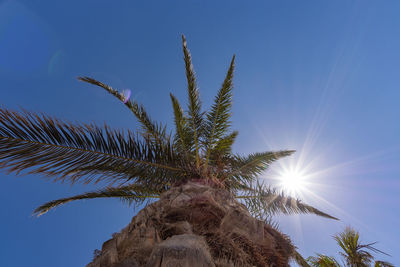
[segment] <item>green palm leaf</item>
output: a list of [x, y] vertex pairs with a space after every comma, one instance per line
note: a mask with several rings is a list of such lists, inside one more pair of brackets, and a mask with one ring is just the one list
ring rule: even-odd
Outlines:
[[219, 148], [216, 144], [223, 136], [227, 134], [228, 129], [231, 124], [229, 120], [230, 116], [231, 116], [232, 100], [233, 76], [235, 56], [233, 56], [232, 60], [225, 79], [222, 86], [218, 92], [210, 111], [207, 115], [207, 120], [205, 130], [205, 140], [204, 140], [206, 152], [206, 157], [205, 168], [207, 168], [208, 162], [213, 150], [218, 150]]
[[318, 255], [316, 257], [312, 256], [308, 257], [307, 260], [310, 264], [311, 266], [316, 267], [340, 267], [340, 265], [335, 258], [328, 256], [320, 254], [316, 254]]
[[186, 158], [190, 153], [192, 149], [193, 145], [192, 138], [188, 129], [188, 127], [187, 118], [185, 118], [184, 113], [181, 106], [180, 105], [178, 100], [171, 94], [170, 95], [170, 96], [173, 108], [174, 115], [174, 119], [176, 131], [176, 135], [175, 140], [176, 146], [180, 151], [183, 155], [184, 154]]
[[125, 201], [130, 204], [134, 203], [137, 205], [144, 202], [147, 199], [155, 198], [159, 198], [160, 192], [155, 191], [146, 187], [138, 185], [128, 185], [130, 186], [114, 187], [108, 187], [103, 189], [74, 196], [55, 200], [46, 203], [40, 206], [34, 210], [34, 215], [40, 216], [46, 213], [50, 210], [64, 204], [77, 200], [91, 199], [100, 198], [119, 198], [123, 201]]
[[308, 263], [297, 250], [294, 250], [292, 257], [292, 258], [299, 266], [304, 267], [310, 267], [310, 265]]
[[153, 138], [159, 141], [163, 141], [167, 138], [165, 130], [166, 130], [166, 127], [162, 125], [151, 120], [149, 116], [142, 105], [141, 105], [135, 100], [126, 100], [124, 96], [116, 90], [106, 84], [89, 77], [78, 77], [78, 80], [92, 84], [101, 87], [121, 101], [129, 108], [136, 117], [141, 124], [144, 131], [143, 135], [148, 138]]
[[6, 169], [11, 172], [19, 172], [28, 169], [30, 173], [40, 173], [50, 177], [59, 177], [54, 180], [66, 179], [74, 182], [82, 178], [85, 183], [94, 180], [111, 180], [120, 179], [127, 180], [135, 178], [151, 181], [159, 177], [175, 179], [181, 175], [181, 169], [174, 166], [177, 159], [172, 147], [139, 141], [129, 131], [126, 137], [120, 132], [112, 130], [106, 126], [102, 128], [92, 125], [75, 125], [57, 120], [43, 115], [39, 115], [27, 112], [21, 113], [14, 112], [0, 108], [0, 168]]
[[225, 157], [229, 157], [232, 151], [232, 146], [235, 141], [238, 134], [238, 131], [233, 131], [233, 132], [223, 137], [217, 141], [214, 148], [211, 152], [210, 158], [213, 160], [213, 165], [219, 165], [221, 161]]
[[195, 157], [196, 167], [199, 168], [200, 164], [200, 141], [202, 129], [203, 119], [201, 111], [201, 103], [194, 70], [193, 67], [190, 53], [187, 47], [186, 39], [184, 35], [182, 35], [183, 49], [186, 75], [188, 86], [188, 97], [189, 101], [188, 110], [189, 120], [191, 127], [191, 134], [195, 148]]

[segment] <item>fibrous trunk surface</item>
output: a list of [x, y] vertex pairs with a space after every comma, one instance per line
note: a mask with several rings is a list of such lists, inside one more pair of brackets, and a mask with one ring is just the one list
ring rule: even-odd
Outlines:
[[145, 207], [133, 218], [130, 224], [103, 244], [102, 249], [91, 263], [86, 267], [112, 267], [161, 266], [187, 267], [205, 266], [288, 266], [288, 259], [294, 249], [287, 237], [263, 222], [252, 217], [245, 206], [241, 204], [227, 191], [196, 182], [189, 182], [178, 187], [174, 187], [160, 196], [160, 200]]

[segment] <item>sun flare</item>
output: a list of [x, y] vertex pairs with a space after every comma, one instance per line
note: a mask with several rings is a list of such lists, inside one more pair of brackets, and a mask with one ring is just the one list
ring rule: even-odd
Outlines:
[[292, 170], [288, 170], [281, 173], [279, 178], [280, 182], [280, 187], [287, 193], [294, 196], [299, 195], [304, 188], [305, 178], [305, 177], [301, 172]]

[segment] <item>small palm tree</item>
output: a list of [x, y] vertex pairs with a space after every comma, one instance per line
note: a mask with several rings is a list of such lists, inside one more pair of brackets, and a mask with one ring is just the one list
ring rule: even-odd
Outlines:
[[[380, 253], [388, 255], [382, 251], [377, 249], [373, 246], [377, 242], [366, 244], [361, 244], [359, 238], [359, 232], [348, 226], [343, 232], [337, 234], [333, 237], [342, 250], [342, 251], [338, 253], [342, 256], [345, 261], [345, 266], [352, 267], [365, 267], [372, 266], [372, 262], [374, 262], [373, 266], [378, 267], [390, 267], [394, 266], [391, 263], [383, 261], [374, 261], [374, 256], [370, 253]], [[317, 267], [338, 267], [341, 265], [332, 257], [327, 256], [318, 253], [316, 257], [310, 257], [307, 259], [310, 265]]]
[[[359, 232], [348, 226], [344, 231], [340, 233], [335, 235], [334, 238], [343, 251], [340, 253], [345, 260], [347, 265], [351, 267], [360, 267], [369, 266], [373, 262], [374, 258], [371, 252], [377, 253], [387, 254], [377, 249], [373, 245], [377, 243], [375, 242], [367, 244], [361, 244], [359, 238]], [[375, 266], [392, 266], [391, 264], [386, 262], [379, 261], [374, 263]]]

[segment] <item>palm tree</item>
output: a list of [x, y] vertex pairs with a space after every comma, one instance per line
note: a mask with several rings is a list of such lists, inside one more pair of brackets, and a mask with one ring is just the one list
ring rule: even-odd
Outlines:
[[[345, 260], [347, 265], [351, 267], [359, 267], [370, 266], [374, 258], [371, 252], [376, 253], [381, 253], [387, 255], [389, 255], [377, 249], [373, 245], [377, 243], [375, 242], [367, 244], [361, 244], [359, 238], [359, 232], [350, 227], [346, 227], [344, 231], [340, 233], [335, 235], [334, 238], [343, 251], [339, 253]], [[391, 266], [391, 264], [386, 262], [379, 261], [374, 263], [376, 267], [377, 266]]]
[[[359, 232], [350, 227], [346, 227], [344, 231], [335, 235], [333, 237], [342, 250], [342, 251], [338, 253], [342, 256], [345, 261], [345, 266], [352, 267], [365, 267], [372, 266], [372, 262], [374, 261], [374, 256], [370, 253], [380, 253], [388, 255], [382, 251], [377, 249], [373, 246], [377, 242], [366, 244], [361, 244], [359, 239], [360, 237]], [[316, 257], [310, 257], [306, 260], [313, 266], [328, 267], [333, 266], [331, 267], [341, 266], [333, 257], [329, 257], [318, 253]], [[375, 261], [373, 266], [378, 267], [378, 266], [385, 267], [390, 267], [394, 266], [391, 263], [383, 261]]]
[[266, 185], [258, 177], [272, 162], [292, 154], [293, 150], [259, 152], [244, 156], [232, 153], [232, 146], [239, 132], [230, 130], [231, 124], [232, 93], [235, 56], [233, 56], [226, 76], [210, 110], [206, 112], [202, 111], [198, 87], [185, 37], [182, 36], [188, 93], [188, 109], [185, 113], [177, 98], [170, 94], [173, 109], [175, 129], [174, 134], [169, 133], [165, 125], [152, 120], [141, 104], [109, 86], [90, 77], [78, 77], [79, 80], [101, 87], [125, 104], [141, 124], [141, 129], [135, 132], [114, 130], [107, 126], [101, 127], [91, 124], [75, 124], [40, 114], [12, 111], [0, 108], [0, 168], [17, 174], [26, 170], [28, 174], [39, 174], [49, 177], [54, 181], [93, 183], [102, 182], [105, 186], [100, 189], [75, 196], [58, 199], [46, 203], [35, 209], [34, 213], [39, 216], [56, 207], [75, 200], [102, 198], [118, 198], [130, 204], [139, 205], [146, 201], [153, 201], [172, 188], [194, 180], [228, 192], [242, 202], [255, 217], [267, 221], [275, 214], [311, 213], [331, 219], [336, 218]]

